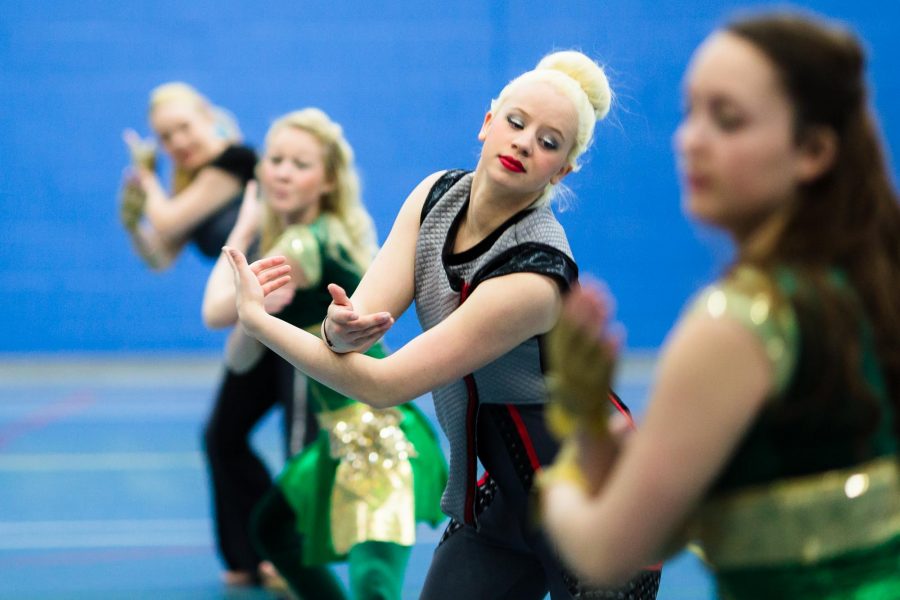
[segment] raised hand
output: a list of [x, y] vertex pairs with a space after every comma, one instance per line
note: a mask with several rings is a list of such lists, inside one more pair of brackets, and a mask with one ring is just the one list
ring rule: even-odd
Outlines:
[[137, 167], [151, 171], [155, 171], [156, 167], [156, 143], [150, 138], [142, 138], [134, 129], [127, 129], [123, 131], [122, 138], [129, 150], [133, 164]]
[[241, 232], [253, 233], [259, 230], [259, 224], [261, 213], [261, 201], [258, 196], [258, 185], [256, 181], [252, 180], [246, 184], [242, 201], [234, 228]]
[[550, 394], [550, 404], [547, 412], [548, 424], [554, 434], [561, 438], [568, 437], [579, 428], [602, 434], [606, 434], [609, 409], [608, 394], [614, 370], [616, 356], [620, 342], [620, 336], [611, 324], [612, 301], [608, 294], [595, 283], [574, 288], [566, 298], [558, 323], [547, 335], [546, 346], [548, 365], [547, 383]]
[[146, 194], [139, 181], [133, 173], [127, 172], [120, 193], [120, 219], [127, 230], [134, 231], [138, 226], [143, 215], [144, 207], [146, 200]]
[[225, 246], [223, 251], [232, 269], [235, 286], [235, 301], [239, 319], [249, 331], [253, 319], [266, 313], [264, 301], [267, 295], [287, 284], [290, 280], [290, 267], [283, 256], [266, 257], [248, 265], [245, 255], [238, 250]]
[[383, 312], [361, 315], [355, 310], [352, 303], [343, 288], [335, 284], [328, 284], [328, 290], [332, 297], [332, 302], [329, 306], [326, 319], [323, 327], [329, 346], [333, 350], [337, 352], [346, 352], [366, 349], [383, 336], [386, 331], [393, 325], [394, 320], [390, 313]]

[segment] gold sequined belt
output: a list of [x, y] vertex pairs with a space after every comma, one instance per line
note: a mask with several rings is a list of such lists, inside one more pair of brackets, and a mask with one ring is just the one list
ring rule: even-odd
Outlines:
[[896, 456], [878, 459], [850, 468], [779, 481], [713, 498], [702, 506], [689, 529], [690, 537], [699, 541], [704, 559], [717, 569], [786, 564], [810, 564], [848, 552], [876, 546], [900, 534], [900, 470]]

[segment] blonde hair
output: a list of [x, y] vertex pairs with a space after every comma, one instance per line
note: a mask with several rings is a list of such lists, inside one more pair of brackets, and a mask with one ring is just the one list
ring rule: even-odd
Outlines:
[[[515, 90], [523, 84], [533, 82], [546, 82], [569, 98], [575, 108], [578, 119], [575, 141], [567, 157], [568, 164], [574, 172], [580, 169], [578, 158], [591, 146], [596, 122], [603, 119], [609, 112], [612, 101], [612, 91], [603, 68], [593, 60], [579, 51], [568, 50], [551, 53], [543, 57], [534, 69], [519, 76], [508, 83], [491, 103], [490, 111], [495, 114]], [[554, 194], [554, 184], [549, 184], [535, 203], [537, 205], [547, 204]]]
[[[331, 227], [329, 238], [333, 242], [344, 241], [353, 260], [359, 267], [367, 268], [377, 249], [374, 222], [362, 203], [358, 173], [356, 169], [353, 150], [344, 137], [342, 127], [330, 119], [326, 113], [317, 108], [305, 108], [282, 116], [273, 123], [266, 136], [267, 147], [275, 134], [288, 127], [302, 130], [314, 136], [321, 143], [326, 180], [334, 185], [332, 189], [323, 195], [321, 201], [321, 212], [331, 214], [342, 227], [338, 228]], [[264, 252], [271, 248], [285, 229], [282, 223], [266, 204], [263, 218], [261, 248]]]
[[[158, 86], [151, 91], [148, 106], [148, 114], [152, 115], [153, 111], [160, 106], [174, 101], [186, 103], [193, 106], [199, 111], [211, 115], [217, 135], [223, 139], [233, 143], [241, 141], [242, 135], [236, 119], [231, 112], [221, 107], [213, 105], [206, 97], [189, 84], [182, 82], [168, 82]], [[172, 191], [176, 194], [188, 186], [197, 172], [183, 169], [175, 164], [173, 169], [172, 182]]]

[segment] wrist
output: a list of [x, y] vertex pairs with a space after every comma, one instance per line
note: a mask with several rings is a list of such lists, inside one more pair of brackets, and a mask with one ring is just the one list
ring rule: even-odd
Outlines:
[[346, 353], [351, 351], [353, 349], [339, 349], [334, 343], [327, 333], [327, 327], [328, 317], [326, 316], [321, 325], [321, 337], [324, 342], [329, 349], [333, 352], [340, 354]]

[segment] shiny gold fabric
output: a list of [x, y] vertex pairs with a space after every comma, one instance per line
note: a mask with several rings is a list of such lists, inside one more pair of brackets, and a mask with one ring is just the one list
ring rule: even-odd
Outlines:
[[301, 268], [307, 285], [304, 287], [311, 287], [318, 284], [322, 275], [322, 257], [318, 242], [309, 225], [297, 224], [290, 227], [280, 236], [275, 252], [282, 254]]
[[411, 547], [415, 541], [415, 505], [412, 468], [409, 458], [415, 456], [415, 449], [400, 428], [401, 413], [395, 409], [375, 410], [358, 402], [346, 407], [319, 414], [320, 425], [329, 432], [332, 457], [339, 460], [331, 500], [331, 532], [334, 549], [337, 553], [344, 553], [357, 543], [378, 540]]
[[728, 318], [735, 320], [755, 334], [761, 342], [772, 367], [774, 376], [774, 394], [784, 390], [792, 375], [799, 343], [796, 318], [790, 305], [780, 297], [770, 279], [760, 271], [747, 267], [738, 269], [726, 279], [708, 287], [698, 296], [691, 308], [691, 314], [704, 314], [715, 319]]
[[900, 533], [900, 470], [896, 457], [885, 457], [856, 467], [786, 480], [747, 489], [712, 499], [699, 509], [698, 516], [689, 529], [689, 536], [699, 541], [701, 555], [713, 568], [722, 569], [791, 564], [810, 564], [851, 551], [869, 548], [887, 541]]

